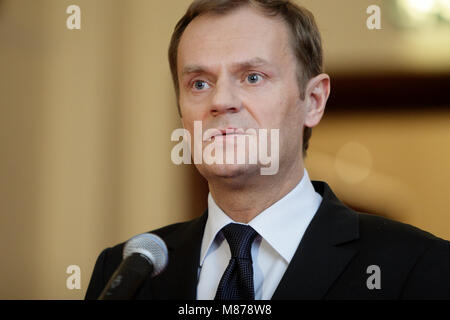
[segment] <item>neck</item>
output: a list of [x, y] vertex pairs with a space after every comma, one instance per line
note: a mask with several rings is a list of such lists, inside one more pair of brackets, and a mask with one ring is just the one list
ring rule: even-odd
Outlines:
[[244, 184], [236, 184], [219, 180], [220, 181], [209, 181], [209, 189], [214, 200], [219, 207], [234, 221], [244, 223], [248, 223], [260, 213], [282, 198], [292, 190], [302, 180], [304, 173], [304, 166], [302, 162], [283, 173], [281, 169], [276, 175], [270, 176], [258, 176], [251, 179], [246, 179]]

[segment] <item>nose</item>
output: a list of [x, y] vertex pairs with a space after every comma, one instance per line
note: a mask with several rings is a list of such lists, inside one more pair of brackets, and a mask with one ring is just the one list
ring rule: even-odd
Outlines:
[[235, 113], [239, 112], [242, 107], [242, 104], [239, 98], [238, 93], [238, 88], [234, 87], [232, 82], [227, 79], [223, 78], [216, 82], [210, 108], [210, 112], [213, 116], [217, 116], [221, 114], [230, 113]]

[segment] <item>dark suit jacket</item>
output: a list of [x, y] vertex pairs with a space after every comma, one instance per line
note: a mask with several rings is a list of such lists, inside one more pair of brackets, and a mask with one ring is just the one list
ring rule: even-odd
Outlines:
[[[345, 206], [335, 195], [325, 182], [312, 181], [315, 190], [322, 195], [323, 201], [307, 229], [295, 254], [271, 299], [450, 299], [450, 243], [412, 226], [393, 221], [377, 216], [356, 212]], [[148, 278], [136, 294], [136, 299], [196, 299], [196, 291], [201, 243], [208, 212], [191, 221], [170, 225], [152, 232], [160, 236], [167, 244], [169, 251], [169, 263], [167, 269], [160, 275], [152, 279]], [[102, 252], [97, 260], [86, 295], [86, 299], [96, 299], [121, 261], [124, 242]], [[375, 274], [366, 268], [372, 265], [378, 266], [381, 289], [368, 289], [367, 280], [371, 283]]]

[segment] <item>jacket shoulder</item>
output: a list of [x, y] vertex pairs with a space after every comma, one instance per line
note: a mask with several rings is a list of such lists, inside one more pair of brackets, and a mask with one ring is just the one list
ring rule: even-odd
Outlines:
[[[188, 221], [178, 222], [149, 231], [143, 233], [152, 233], [157, 235], [164, 240], [166, 240], [171, 237], [177, 235], [191, 225], [195, 221], [200, 218], [196, 218]], [[120, 256], [120, 261], [122, 257], [123, 248], [128, 240], [106, 249], [109, 251], [109, 255], [116, 256]]]
[[[385, 280], [393, 283], [398, 279], [403, 279], [401, 288], [398, 297], [404, 299], [450, 299], [450, 242], [409, 224], [395, 221], [382, 217], [363, 213], [359, 213], [360, 238], [364, 242], [365, 255], [381, 262], [381, 265], [386, 266]], [[390, 274], [390, 270], [396, 270], [395, 273]]]
[[450, 300], [450, 242], [436, 237], [429, 245], [417, 261], [414, 267], [408, 276], [408, 280], [403, 290], [402, 295], [402, 299], [441, 299]]
[[[125, 241], [111, 247], [105, 248], [99, 255], [95, 264], [85, 297], [86, 300], [96, 300], [111, 277], [122, 261], [123, 251], [126, 241]], [[174, 237], [187, 228], [195, 221], [201, 218], [197, 218], [189, 221], [181, 222], [172, 224], [156, 229], [147, 232], [155, 234], [162, 238], [165, 242], [172, 237]]]
[[390, 245], [403, 243], [411, 245], [413, 243], [429, 244], [435, 241], [446, 241], [441, 239], [430, 233], [412, 225], [376, 215], [358, 212], [360, 233], [360, 237], [362, 240], [375, 241], [379, 244], [385, 243]]

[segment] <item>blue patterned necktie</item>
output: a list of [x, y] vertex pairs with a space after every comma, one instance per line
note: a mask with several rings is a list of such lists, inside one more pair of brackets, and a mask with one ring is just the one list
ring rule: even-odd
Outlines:
[[251, 252], [251, 247], [254, 240], [258, 234], [251, 226], [234, 223], [230, 223], [221, 230], [226, 239], [230, 247], [231, 253], [231, 259], [221, 279], [216, 293], [215, 300], [254, 300], [254, 293], [253, 272]]

